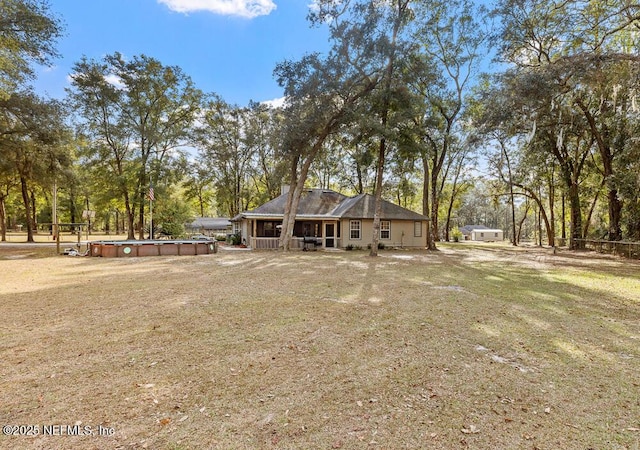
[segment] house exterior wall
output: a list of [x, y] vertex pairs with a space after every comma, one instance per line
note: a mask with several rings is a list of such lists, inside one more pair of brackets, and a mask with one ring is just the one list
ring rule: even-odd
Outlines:
[[[390, 220], [389, 238], [380, 238], [380, 243], [390, 247], [407, 247], [422, 248], [426, 247], [426, 221], [419, 221], [419, 227], [421, 232], [421, 236], [415, 236], [415, 221]], [[373, 232], [373, 220], [369, 219], [355, 219], [360, 221], [361, 225], [360, 234], [360, 239], [351, 239], [351, 220], [347, 219], [343, 219], [340, 224], [341, 228], [341, 232], [340, 247], [344, 248], [350, 245], [365, 248], [371, 243]]]
[[248, 243], [250, 236], [251, 238], [251, 231], [250, 226], [251, 228], [252, 221], [248, 220], [244, 219], [246, 220], [242, 220], [239, 231], [242, 237], [242, 239], [246, 239]]
[[[380, 237], [380, 242], [388, 247], [421, 248], [426, 247], [427, 235], [427, 221], [389, 220], [389, 238]], [[326, 223], [336, 223], [334, 246], [338, 248], [345, 248], [350, 245], [356, 247], [366, 248], [372, 242], [373, 224], [373, 219], [354, 219], [360, 221], [360, 239], [351, 239], [350, 219], [335, 220], [318, 222], [319, 237], [326, 239], [324, 232]], [[253, 248], [277, 248], [271, 241], [277, 239], [260, 237], [259, 233], [253, 236], [254, 220], [243, 219], [239, 226], [243, 240]], [[302, 248], [302, 238], [294, 238], [296, 244], [292, 243], [292, 248]], [[416, 224], [420, 232], [420, 236], [415, 236]]]

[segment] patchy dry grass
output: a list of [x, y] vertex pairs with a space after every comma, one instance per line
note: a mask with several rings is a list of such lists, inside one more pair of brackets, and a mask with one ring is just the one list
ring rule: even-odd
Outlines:
[[[1, 425], [40, 425], [40, 436], [0, 436], [1, 449], [47, 448], [147, 448], [151, 449], [364, 448], [638, 449], [640, 435], [640, 264], [581, 252], [552, 255], [548, 250], [462, 245], [444, 247], [440, 252], [384, 252], [375, 260], [360, 252], [303, 253], [227, 252], [207, 256], [116, 259], [24, 256], [12, 259], [5, 249], [0, 252], [0, 369]], [[42, 436], [42, 425], [61, 425], [115, 429], [114, 436]]]

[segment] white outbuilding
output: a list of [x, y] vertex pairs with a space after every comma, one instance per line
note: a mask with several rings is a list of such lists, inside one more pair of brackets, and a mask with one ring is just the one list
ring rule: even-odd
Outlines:
[[495, 242], [504, 240], [504, 234], [503, 230], [499, 229], [492, 229], [482, 225], [466, 225], [460, 229], [463, 235], [465, 240], [478, 241], [491, 242]]

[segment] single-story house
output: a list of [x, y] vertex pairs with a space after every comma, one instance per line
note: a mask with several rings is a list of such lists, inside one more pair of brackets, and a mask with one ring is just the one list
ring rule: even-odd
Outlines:
[[499, 229], [492, 229], [482, 225], [467, 225], [460, 228], [465, 240], [491, 242], [504, 240], [504, 234], [503, 230]]
[[[338, 248], [357, 247], [366, 248], [372, 241], [375, 198], [368, 194], [360, 194], [352, 198], [331, 190], [321, 189], [307, 189], [302, 194], [297, 211], [291, 248], [304, 248], [304, 237], [315, 239], [322, 248]], [[278, 248], [279, 239], [287, 196], [285, 192], [282, 195], [252, 210], [243, 212], [232, 219], [241, 235], [242, 242], [255, 249]], [[381, 217], [379, 242], [388, 247], [405, 247], [422, 248], [426, 247], [428, 217], [383, 200]]]
[[187, 231], [193, 233], [198, 232], [210, 236], [231, 234], [232, 228], [232, 223], [229, 218], [218, 218], [200, 217], [202, 218], [197, 218], [192, 222], [186, 224]]

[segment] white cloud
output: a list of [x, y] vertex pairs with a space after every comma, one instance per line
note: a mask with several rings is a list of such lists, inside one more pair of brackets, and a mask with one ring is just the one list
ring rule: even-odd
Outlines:
[[280, 97], [282, 98], [278, 98], [271, 100], [261, 102], [261, 104], [268, 106], [270, 108], [280, 108], [285, 107], [287, 103], [286, 101], [286, 97]]
[[121, 89], [119, 90], [125, 89], [125, 85], [121, 78], [114, 74], [111, 74], [107, 76], [106, 75], [105, 79], [109, 84], [113, 85], [116, 89]]
[[[109, 74], [104, 78], [107, 83], [110, 84], [119, 90], [125, 90], [126, 86], [120, 77], [114, 74]], [[66, 79], [68, 84], [72, 84], [76, 78], [83, 76], [83, 74], [75, 73], [67, 75]]]
[[238, 16], [246, 18], [253, 18], [264, 15], [268, 15], [276, 8], [276, 4], [271, 0], [158, 0], [158, 2], [164, 4], [173, 11], [185, 13], [199, 11], [208, 11], [216, 14]]

